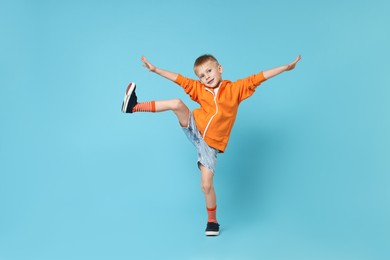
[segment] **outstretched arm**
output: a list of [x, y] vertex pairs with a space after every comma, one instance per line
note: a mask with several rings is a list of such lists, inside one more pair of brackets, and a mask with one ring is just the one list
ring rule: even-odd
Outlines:
[[177, 78], [178, 74], [176, 73], [161, 69], [156, 67], [147, 60], [146, 57], [142, 56], [141, 61], [143, 62], [143, 66], [147, 68], [148, 70], [157, 74], [170, 80], [174, 82]]
[[294, 61], [289, 64], [285, 65], [275, 68], [269, 70], [263, 71], [263, 74], [266, 79], [269, 79], [283, 72], [293, 70], [295, 67], [297, 63], [301, 58], [300, 54]]

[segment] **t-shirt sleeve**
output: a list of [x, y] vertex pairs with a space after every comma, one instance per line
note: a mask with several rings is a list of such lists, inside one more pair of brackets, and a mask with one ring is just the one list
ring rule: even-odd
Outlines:
[[236, 86], [239, 92], [239, 100], [240, 102], [251, 96], [255, 91], [256, 87], [257, 87], [263, 82], [266, 80], [263, 74], [263, 72], [259, 72], [258, 74], [254, 74], [246, 78], [238, 80], [234, 83]]
[[175, 83], [179, 85], [184, 88], [185, 93], [187, 93], [193, 101], [198, 102], [198, 90], [200, 89], [201, 85], [201, 84], [199, 81], [188, 78], [185, 77], [179, 74], [177, 78], [176, 79]]

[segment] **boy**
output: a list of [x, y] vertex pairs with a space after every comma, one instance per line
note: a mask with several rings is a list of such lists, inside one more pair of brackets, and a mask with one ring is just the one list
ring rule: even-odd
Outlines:
[[202, 55], [196, 59], [194, 66], [194, 71], [199, 80], [190, 79], [176, 73], [158, 68], [153, 65], [144, 57], [141, 59], [145, 67], [151, 71], [174, 82], [183, 87], [185, 92], [189, 95], [192, 100], [198, 103], [201, 107], [191, 112], [187, 106], [179, 99], [145, 102], [138, 103], [135, 91], [136, 86], [132, 82], [127, 88], [122, 106], [122, 112], [128, 113], [139, 112], [161, 112], [170, 110], [175, 113], [182, 128], [189, 139], [196, 147], [198, 154], [198, 167], [201, 173], [201, 185], [205, 198], [208, 217], [206, 230], [205, 232], [207, 236], [214, 236], [219, 235], [219, 225], [216, 216], [216, 196], [213, 183], [214, 171], [218, 153], [224, 153], [234, 123], [239, 105], [243, 100], [251, 96], [259, 85], [266, 80], [286, 71], [293, 70], [301, 57], [299, 55], [294, 61], [289, 64], [255, 74], [244, 79], [238, 80], [234, 82], [222, 79], [223, 68], [218, 62], [216, 58], [211, 55]]

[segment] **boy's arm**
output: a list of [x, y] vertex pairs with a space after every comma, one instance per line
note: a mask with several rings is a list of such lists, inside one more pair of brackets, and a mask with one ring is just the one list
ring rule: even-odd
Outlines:
[[199, 89], [200, 82], [187, 78], [184, 77], [176, 73], [158, 68], [151, 64], [143, 55], [141, 59], [143, 63], [143, 66], [147, 68], [148, 70], [168, 79], [174, 82], [184, 88], [185, 92], [190, 96], [190, 98], [196, 102], [198, 102], [197, 89]]
[[175, 82], [178, 76], [178, 74], [173, 72], [161, 69], [156, 67], [147, 60], [143, 55], [141, 59], [144, 64], [142, 65], [145, 67], [150, 71], [155, 73], [172, 81]]
[[263, 71], [263, 76], [264, 74], [265, 79], [269, 79], [283, 72], [293, 70], [295, 67], [297, 63], [301, 58], [300, 54], [294, 61], [289, 64], [275, 68], [269, 70]]

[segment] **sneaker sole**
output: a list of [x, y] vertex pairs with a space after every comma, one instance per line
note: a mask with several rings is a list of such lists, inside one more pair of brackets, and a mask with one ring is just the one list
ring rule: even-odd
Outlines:
[[207, 231], [205, 232], [206, 236], [218, 236], [219, 235], [219, 231]]
[[128, 103], [130, 99], [131, 95], [133, 92], [135, 88], [136, 84], [132, 82], [128, 85], [128, 86], [126, 90], [123, 103], [122, 108], [122, 112], [125, 113], [126, 111], [126, 109], [128, 105]]

